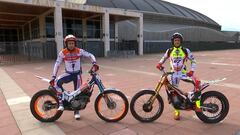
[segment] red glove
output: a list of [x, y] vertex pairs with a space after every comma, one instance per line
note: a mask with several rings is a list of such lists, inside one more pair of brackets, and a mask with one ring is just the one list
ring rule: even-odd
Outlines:
[[50, 83], [51, 86], [54, 86], [55, 84], [55, 82], [56, 76], [52, 76], [52, 78], [49, 83]]
[[93, 63], [93, 71], [95, 71], [95, 72], [99, 70], [99, 66], [95, 63], [94, 65]]
[[162, 64], [158, 63], [156, 66], [157, 69], [162, 70], [164, 67], [163, 68]]
[[194, 73], [194, 71], [189, 71], [187, 74], [187, 76], [192, 77]]

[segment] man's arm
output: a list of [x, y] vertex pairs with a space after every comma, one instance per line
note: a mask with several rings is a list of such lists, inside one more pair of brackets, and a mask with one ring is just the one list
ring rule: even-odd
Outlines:
[[163, 64], [169, 57], [168, 52], [170, 49], [168, 49], [163, 56], [159, 62], [159, 64]]
[[186, 49], [188, 54], [188, 56], [187, 54], [189, 61], [190, 59], [191, 65], [191, 71], [195, 71], [196, 65], [196, 61], [193, 55], [189, 49]]
[[92, 64], [96, 64], [96, 59], [94, 55], [82, 49], [81, 48], [80, 53], [81, 56], [89, 58], [91, 60]]
[[63, 60], [63, 54], [61, 51], [58, 55], [58, 57], [55, 63], [53, 71], [53, 75], [51, 76], [56, 77], [60, 66]]

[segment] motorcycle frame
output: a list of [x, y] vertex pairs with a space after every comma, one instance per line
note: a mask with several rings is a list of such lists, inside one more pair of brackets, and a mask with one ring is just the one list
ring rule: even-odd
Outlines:
[[105, 89], [105, 88], [102, 82], [101, 81], [100, 77], [96, 72], [92, 72], [90, 73], [92, 77], [90, 81], [87, 82], [87, 86], [80, 88], [79, 88], [76, 90], [70, 93], [68, 92], [70, 91], [64, 90], [63, 99], [69, 102], [74, 98], [80, 94], [81, 94], [81, 92], [85, 90], [85, 89], [90, 87], [90, 91], [92, 92], [95, 84], [98, 86], [100, 94], [101, 93], [103, 93]]
[[[172, 90], [176, 92], [182, 97], [183, 97], [186, 101], [187, 97], [179, 88], [177, 88], [170, 83], [167, 77], [169, 77], [167, 76], [171, 74], [174, 72], [165, 72], [164, 69], [160, 70], [164, 73], [163, 74], [158, 82], [158, 83], [155, 87], [154, 92], [155, 90], [155, 95], [153, 95], [150, 99], [150, 101], [149, 99], [151, 105], [153, 104], [162, 87], [164, 85], [166, 89], [167, 93], [170, 93], [170, 90]], [[202, 91], [210, 85], [209, 83], [205, 83], [203, 84], [202, 84], [200, 88], [200, 92]]]

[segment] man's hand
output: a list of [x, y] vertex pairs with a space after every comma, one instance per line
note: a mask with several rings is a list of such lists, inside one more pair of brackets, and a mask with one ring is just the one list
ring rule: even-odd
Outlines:
[[51, 86], [54, 86], [55, 82], [56, 76], [52, 76], [52, 78], [49, 83], [50, 83]]
[[99, 66], [95, 63], [93, 63], [93, 69], [95, 72], [99, 70]]
[[189, 71], [187, 74], [187, 76], [192, 77], [194, 73], [194, 71]]
[[157, 69], [162, 70], [164, 67], [163, 68], [162, 64], [158, 63], [156, 66]]

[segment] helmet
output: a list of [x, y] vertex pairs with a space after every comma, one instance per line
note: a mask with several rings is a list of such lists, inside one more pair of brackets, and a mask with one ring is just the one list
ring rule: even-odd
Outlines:
[[182, 34], [181, 34], [177, 32], [172, 35], [171, 40], [172, 44], [175, 44], [173, 42], [175, 38], [179, 38], [181, 40], [181, 44], [183, 42], [183, 38]]
[[67, 42], [70, 41], [75, 41], [75, 46], [76, 44], [76, 42], [77, 40], [75, 36], [70, 34], [71, 35], [67, 35], [64, 39], [65, 46], [67, 46]]

